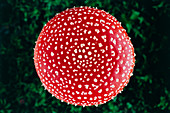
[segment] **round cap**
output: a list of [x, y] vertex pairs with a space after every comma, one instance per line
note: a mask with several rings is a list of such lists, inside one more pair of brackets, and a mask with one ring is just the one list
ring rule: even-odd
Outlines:
[[115, 18], [103, 10], [99, 10], [95, 8], [85, 7], [75, 7], [77, 8], [68, 9], [58, 14], [47, 23], [43, 28], [40, 34], [36, 43], [34, 54], [34, 61], [36, 70], [41, 81], [44, 87], [54, 96], [62, 101], [75, 105], [86, 106], [96, 105], [105, 103], [110, 100], [114, 98], [118, 93], [120, 93], [127, 84], [128, 83], [133, 70], [135, 60], [134, 55], [134, 49], [125, 29], [121, 25]]

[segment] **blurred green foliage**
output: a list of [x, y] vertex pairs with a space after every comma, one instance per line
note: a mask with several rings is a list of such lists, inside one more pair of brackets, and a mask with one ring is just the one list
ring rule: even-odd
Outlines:
[[[169, 0], [95, 0], [1, 0], [0, 3], [0, 113], [64, 113], [68, 112], [73, 113], [117, 113], [166, 113], [170, 112], [170, 89], [169, 85], [170, 75], [170, 49], [169, 45], [170, 39], [169, 31], [170, 21], [170, 5]], [[127, 87], [125, 87], [124, 91], [112, 100], [104, 105], [99, 105], [99, 107], [84, 107], [68, 105], [51, 96], [48, 92], [44, 90], [34, 68], [33, 57], [33, 48], [40, 32], [44, 24], [49, 20], [57, 13], [59, 13], [67, 8], [71, 8], [74, 6], [88, 6], [97, 7], [106, 11], [115, 16], [118, 20], [122, 22], [122, 25], [127, 31], [135, 48], [136, 58], [136, 64], [133, 75]]]

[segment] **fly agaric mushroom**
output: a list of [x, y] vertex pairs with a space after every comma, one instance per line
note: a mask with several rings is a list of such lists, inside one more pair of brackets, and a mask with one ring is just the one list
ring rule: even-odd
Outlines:
[[125, 30], [117, 20], [112, 16], [103, 10], [99, 10], [95, 8], [87, 7], [75, 7], [71, 9], [68, 9], [58, 14], [47, 23], [43, 28], [38, 38], [34, 51], [34, 61], [36, 70], [39, 77], [44, 87], [54, 96], [62, 101], [75, 105], [86, 106], [96, 105], [105, 103], [110, 100], [114, 98], [118, 93], [120, 93], [127, 84], [128, 83], [132, 73], [135, 61], [134, 54], [134, 49], [132, 44]]

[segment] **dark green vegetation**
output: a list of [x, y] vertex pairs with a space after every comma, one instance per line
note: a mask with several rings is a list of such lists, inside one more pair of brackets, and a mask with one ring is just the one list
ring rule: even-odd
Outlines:
[[[170, 41], [170, 5], [169, 0], [165, 1], [161, 0], [91, 0], [63, 0], [65, 1], [57, 0], [53, 1], [43, 0], [1, 0], [0, 3], [0, 112], [5, 113], [64, 113], [68, 112], [73, 113], [117, 113], [168, 113], [170, 110], [170, 85], [167, 83], [170, 82], [170, 49], [169, 45]], [[68, 8], [72, 8], [74, 6], [93, 6], [106, 11], [115, 16], [118, 20], [122, 22], [122, 25], [127, 31], [135, 48], [136, 58], [136, 65], [134, 71], [134, 75], [131, 79], [130, 82], [123, 92], [114, 99], [107, 103], [98, 107], [83, 107], [68, 105], [51, 96], [48, 92], [44, 90], [34, 68], [33, 57], [33, 48], [40, 32], [44, 24], [56, 14]]]

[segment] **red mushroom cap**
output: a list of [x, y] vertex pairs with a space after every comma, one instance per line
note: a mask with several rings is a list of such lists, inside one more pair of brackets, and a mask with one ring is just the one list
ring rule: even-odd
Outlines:
[[103, 10], [99, 10], [94, 8], [86, 7], [78, 7], [76, 8], [68, 9], [58, 14], [47, 23], [43, 28], [40, 34], [36, 43], [34, 54], [34, 61], [36, 70], [41, 81], [43, 85], [52, 95], [61, 100], [74, 105], [87, 106], [102, 104], [114, 98], [117, 94], [121, 92], [128, 82], [132, 73], [135, 61], [134, 54], [134, 49], [132, 44], [125, 30], [117, 20], [112, 16]]

